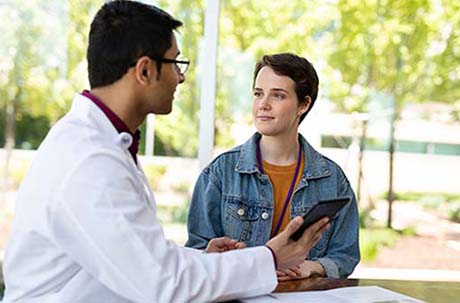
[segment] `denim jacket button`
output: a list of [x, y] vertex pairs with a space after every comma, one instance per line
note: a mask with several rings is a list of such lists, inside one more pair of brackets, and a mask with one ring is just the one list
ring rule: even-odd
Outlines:
[[241, 209], [238, 209], [237, 213], [239, 216], [243, 216], [245, 214], [245, 210], [243, 208], [239, 208]]
[[261, 216], [263, 220], [267, 220], [269, 218], [269, 214], [267, 212], [263, 212]]

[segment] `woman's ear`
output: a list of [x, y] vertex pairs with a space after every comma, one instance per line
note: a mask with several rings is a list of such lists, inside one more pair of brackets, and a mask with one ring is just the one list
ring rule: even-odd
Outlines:
[[299, 105], [298, 110], [298, 115], [300, 116], [304, 114], [304, 113], [308, 111], [311, 105], [311, 98], [310, 96], [306, 96], [302, 103]]

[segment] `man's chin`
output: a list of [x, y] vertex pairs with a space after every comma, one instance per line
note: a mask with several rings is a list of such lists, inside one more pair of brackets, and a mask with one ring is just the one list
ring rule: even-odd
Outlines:
[[172, 111], [172, 107], [171, 107], [167, 109], [161, 109], [154, 112], [153, 113], [153, 114], [160, 115], [166, 115], [171, 113]]

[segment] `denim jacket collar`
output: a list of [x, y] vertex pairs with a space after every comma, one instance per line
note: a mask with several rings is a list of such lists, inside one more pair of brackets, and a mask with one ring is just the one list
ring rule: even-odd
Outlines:
[[[326, 161], [325, 157], [314, 149], [300, 133], [299, 136], [299, 140], [302, 145], [305, 159], [305, 165], [302, 177], [302, 181], [330, 176], [331, 174]], [[250, 139], [240, 146], [239, 158], [235, 168], [236, 171], [240, 173], [260, 173], [257, 163], [256, 154], [257, 141], [261, 138], [261, 134], [256, 132]]]

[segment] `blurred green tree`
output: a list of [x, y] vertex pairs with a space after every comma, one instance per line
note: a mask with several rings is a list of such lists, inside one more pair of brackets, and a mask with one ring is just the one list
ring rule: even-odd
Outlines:
[[334, 70], [337, 80], [334, 86], [329, 92], [331, 98], [337, 101], [343, 111], [369, 111], [370, 99], [375, 92], [383, 92], [393, 97], [394, 105], [392, 110], [389, 148], [390, 158], [390, 174], [388, 194], [389, 208], [388, 226], [391, 226], [391, 204], [394, 199], [393, 186], [393, 160], [395, 124], [405, 103], [432, 101], [453, 103], [460, 98], [460, 89], [458, 85], [460, 77], [460, 31], [458, 25], [460, 21], [460, 4], [455, 1], [432, 1], [426, 0], [400, 1], [392, 0], [352, 1], [341, 0], [337, 4], [339, 16], [334, 27], [333, 51], [329, 54], [329, 63]]
[[7, 178], [11, 151], [15, 147], [31, 149], [37, 148], [49, 129], [50, 125], [63, 115], [67, 109], [73, 95], [75, 86], [84, 87], [81, 83], [86, 79], [84, 68], [85, 41], [88, 30], [88, 14], [99, 6], [102, 1], [78, 0], [72, 0], [68, 2], [54, 1], [24, 1], [12, 0], [1, 4], [3, 6], [0, 12], [0, 25], [4, 30], [2, 34], [2, 43], [0, 47], [0, 87], [1, 105], [4, 109], [0, 117], [0, 121], [4, 122], [0, 128], [2, 132], [0, 139], [4, 145], [6, 153], [6, 160], [4, 164], [4, 182]]
[[[303, 55], [312, 61], [320, 74], [323, 95], [336, 102], [342, 111], [367, 110], [369, 97], [375, 91], [389, 92], [395, 97], [397, 109], [407, 100], [415, 101], [434, 100], [458, 100], [460, 92], [458, 81], [459, 4], [444, 0], [417, 0], [410, 2], [383, 0], [359, 1], [301, 1], [277, 2], [232, 0], [221, 2], [216, 113], [215, 146], [228, 147], [234, 144], [228, 134], [234, 121], [250, 122], [252, 73], [254, 62], [264, 54], [287, 51]], [[17, 124], [23, 122], [34, 129], [46, 128], [45, 118], [50, 125], [65, 113], [75, 92], [87, 87], [85, 54], [89, 22], [103, 0], [29, 1], [9, 0], [0, 12], [0, 24], [4, 30], [0, 47], [0, 87], [1, 105], [9, 115], [0, 115], [0, 119], [6, 119], [9, 143], [14, 136], [14, 123], [5, 117], [13, 117]], [[172, 114], [167, 117], [158, 116], [155, 123], [155, 154], [195, 156], [198, 148], [199, 100], [199, 60], [206, 60], [205, 51], [201, 45], [205, 4], [203, 0], [157, 0], [158, 5], [185, 22], [178, 36], [183, 54], [192, 60], [192, 65], [186, 76], [187, 81], [181, 85]], [[32, 135], [35, 139], [15, 137], [22, 147], [35, 147], [45, 132], [24, 132], [24, 136]], [[41, 127], [33, 128], [33, 122]]]
[[[4, 181], [6, 185], [11, 151], [16, 146], [16, 124], [21, 121], [24, 116], [31, 117], [43, 115], [42, 109], [46, 106], [45, 97], [50, 80], [46, 77], [46, 71], [42, 63], [45, 53], [41, 44], [37, 43], [38, 38], [45, 32], [39, 21], [40, 17], [39, 12], [43, 12], [46, 8], [39, 9], [39, 4], [33, 2], [19, 3], [19, 1], [11, 1], [3, 4], [0, 19], [0, 27], [4, 30], [2, 42], [0, 49], [0, 87], [1, 105], [4, 110], [4, 132], [3, 136], [6, 155], [4, 166]], [[25, 120], [33, 122], [34, 118]]]
[[[202, 0], [189, 1], [187, 0], [158, 0], [156, 4], [173, 15], [184, 23], [184, 25], [176, 36], [181, 50], [181, 54], [191, 60], [191, 66], [185, 75], [186, 81], [182, 84], [176, 94], [174, 108], [171, 114], [166, 117], [158, 115], [155, 118], [155, 155], [161, 155], [195, 157], [197, 153], [198, 145], [199, 105], [199, 98], [200, 94], [197, 82], [197, 64], [199, 52], [199, 45], [203, 32], [204, 4]], [[142, 140], [140, 150], [143, 151], [144, 143]]]

